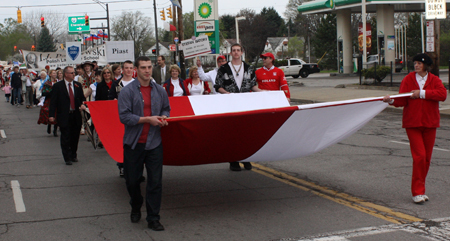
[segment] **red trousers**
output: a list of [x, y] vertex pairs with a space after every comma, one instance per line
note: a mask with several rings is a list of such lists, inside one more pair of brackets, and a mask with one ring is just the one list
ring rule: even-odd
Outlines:
[[406, 132], [408, 136], [410, 143], [410, 147], [413, 160], [413, 168], [411, 190], [413, 196], [425, 194], [425, 182], [426, 178], [430, 165], [436, 134], [436, 128], [431, 128], [419, 127], [417, 128], [406, 128]]

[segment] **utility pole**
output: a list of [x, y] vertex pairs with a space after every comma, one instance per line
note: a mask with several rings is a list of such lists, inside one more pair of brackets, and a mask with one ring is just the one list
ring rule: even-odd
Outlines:
[[[173, 25], [177, 28], [175, 29], [179, 30], [177, 22], [177, 12], [178, 6], [177, 8], [174, 4], [172, 13], [173, 17]], [[173, 59], [173, 63], [175, 64], [177, 63], [177, 59], [178, 51], [175, 51], [174, 57]], [[176, 31], [173, 31], [172, 41], [174, 41], [175, 37], [177, 37], [177, 35]], [[179, 44], [175, 42], [174, 42], [177, 46]], [[178, 47], [177, 48], [178, 50]]]
[[154, 13], [155, 27], [156, 43], [156, 56], [159, 56], [159, 48], [158, 31], [157, 21], [156, 4], [156, 0], [152, 1], [154, 2]]
[[[178, 36], [180, 42], [185, 39], [184, 38], [183, 21], [182, 9], [183, 8], [179, 8], [177, 12], [178, 18], [178, 25], [179, 33], [178, 31], [179, 36], [179, 38]], [[180, 56], [180, 61], [181, 77], [184, 79], [186, 79], [186, 75], [184, 59], [184, 53], [181, 51], [179, 52]], [[182, 1], [180, 0], [179, 2], [181, 7], [182, 7]]]

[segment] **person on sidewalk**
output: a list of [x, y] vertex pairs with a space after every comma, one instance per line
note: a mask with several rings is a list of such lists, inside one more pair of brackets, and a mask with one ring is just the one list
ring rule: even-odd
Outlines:
[[263, 59], [263, 67], [255, 71], [256, 79], [259, 88], [263, 90], [283, 90], [289, 103], [290, 101], [290, 93], [287, 81], [284, 74], [283, 70], [280, 69], [274, 66], [275, 57], [272, 53], [268, 52], [259, 56]]
[[402, 80], [399, 93], [412, 93], [411, 97], [407, 98], [392, 100], [388, 94], [382, 100], [396, 107], [403, 107], [403, 121], [402, 127], [406, 129], [407, 136], [410, 142], [410, 147], [413, 160], [412, 182], [411, 187], [413, 203], [422, 204], [429, 199], [425, 192], [425, 182], [429, 170], [436, 134], [436, 128], [440, 126], [440, 122], [439, 101], [445, 101], [447, 95], [447, 91], [443, 84], [441, 79], [429, 72], [433, 60], [427, 55], [423, 53], [416, 55], [413, 59], [415, 72], [411, 72]]
[[162, 182], [163, 148], [160, 128], [168, 124], [166, 120], [170, 113], [170, 106], [168, 96], [165, 89], [152, 80], [152, 62], [147, 56], [141, 56], [136, 59], [135, 64], [137, 71], [137, 79], [122, 89], [118, 99], [118, 109], [120, 121], [124, 124], [125, 130], [123, 138], [124, 175], [126, 182], [126, 186], [131, 199], [130, 203], [132, 207], [130, 217], [132, 223], [138, 223], [141, 217], [141, 208], [144, 202], [140, 188], [140, 179], [143, 173], [144, 164], [147, 172], [147, 182], [145, 203], [146, 205], [148, 228], [157, 231], [161, 231], [165, 229], [160, 222], [160, 212], [162, 192]]
[[61, 134], [60, 141], [63, 157], [66, 165], [72, 165], [72, 162], [78, 162], [77, 156], [77, 152], [81, 126], [82, 122], [81, 110], [85, 110], [86, 106], [83, 104], [86, 99], [84, 95], [81, 83], [74, 81], [75, 71], [73, 67], [68, 66], [63, 69], [64, 80], [56, 83], [52, 86], [52, 94], [49, 111], [49, 121], [53, 123], [57, 116], [57, 122], [60, 128]]
[[[225, 64], [221, 66], [218, 70], [214, 86], [216, 91], [222, 94], [239, 93], [254, 91], [257, 92], [262, 91], [258, 88], [254, 74], [250, 69], [249, 71], [250, 66], [246, 63], [242, 61], [241, 57], [243, 53], [243, 48], [240, 44], [236, 43], [231, 46], [232, 61]], [[230, 162], [230, 170], [235, 171], [241, 171], [241, 168], [238, 162]], [[250, 162], [243, 162], [245, 170], [251, 170], [252, 166]]]
[[198, 72], [200, 79], [200, 80], [211, 83], [211, 88], [213, 92], [211, 93], [216, 94], [214, 87], [218, 69], [223, 65], [227, 63], [226, 58], [225, 56], [221, 55], [219, 55], [216, 60], [217, 61], [217, 65], [218, 67], [212, 70], [207, 73], [205, 73], [202, 67], [201, 61], [199, 57], [197, 60]]

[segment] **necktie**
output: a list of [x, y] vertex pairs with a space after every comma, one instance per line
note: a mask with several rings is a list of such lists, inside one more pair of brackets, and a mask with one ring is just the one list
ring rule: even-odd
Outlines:
[[68, 83], [69, 89], [70, 105], [71, 110], [75, 110], [74, 96], [73, 91], [71, 87], [71, 83]]
[[161, 75], [162, 79], [161, 77], [161, 82], [164, 83], [165, 81], [165, 73], [164, 68], [166, 67], [162, 68], [161, 69]]

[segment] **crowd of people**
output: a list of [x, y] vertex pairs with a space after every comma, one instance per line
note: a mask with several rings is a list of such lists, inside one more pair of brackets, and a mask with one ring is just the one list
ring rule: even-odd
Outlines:
[[[226, 57], [221, 55], [216, 58], [218, 67], [207, 73], [203, 70], [201, 61], [197, 59], [196, 66], [191, 67], [187, 79], [181, 79], [181, 69], [176, 65], [166, 66], [164, 55], [157, 57], [157, 66], [153, 66], [151, 60], [146, 57], [139, 57], [135, 62], [125, 61], [122, 65], [116, 64], [99, 68], [95, 63], [87, 62], [75, 67], [68, 66], [63, 69], [44, 69], [37, 75], [33, 71], [19, 70], [19, 66], [14, 66], [12, 72], [5, 71], [6, 78], [2, 83], [8, 101], [17, 106], [26, 103], [28, 109], [37, 105], [41, 107], [37, 124], [47, 124], [47, 131], [50, 135], [52, 127], [54, 136], [58, 136], [57, 127], [61, 131], [60, 143], [65, 164], [70, 165], [78, 161], [77, 151], [79, 139], [87, 126], [82, 126], [81, 111], [86, 110], [85, 101], [100, 101], [117, 100], [120, 120], [125, 126], [123, 145], [124, 149], [124, 163], [118, 163], [119, 175], [125, 178], [127, 189], [131, 198], [130, 204], [132, 208], [130, 219], [135, 223], [141, 219], [140, 209], [144, 202], [139, 183], [144, 182], [143, 169], [146, 168], [148, 176], [146, 194], [147, 220], [149, 228], [156, 231], [165, 230], [159, 220], [159, 213], [161, 202], [163, 153], [160, 133], [160, 129], [168, 124], [166, 120], [170, 114], [169, 97], [199, 95], [237, 93], [268, 90], [284, 90], [287, 98], [290, 98], [285, 77], [281, 70], [272, 75], [273, 67], [274, 55], [261, 55], [264, 60], [263, 75], [259, 80], [246, 63], [241, 60], [243, 49], [241, 45], [235, 43], [232, 47], [232, 60], [227, 64]], [[233, 171], [241, 171], [239, 163], [233, 161], [229, 167]], [[243, 165], [248, 171], [253, 167], [248, 162]], [[258, 82], [263, 88], [258, 89]]]

